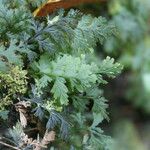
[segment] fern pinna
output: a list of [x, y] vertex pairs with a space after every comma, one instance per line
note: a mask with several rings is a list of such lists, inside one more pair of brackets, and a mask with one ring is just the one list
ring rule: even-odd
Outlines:
[[[107, 101], [103, 96], [101, 85], [107, 83], [106, 77], [113, 78], [120, 73], [122, 67], [119, 63], [115, 63], [113, 58], [108, 57], [102, 61], [97, 58], [94, 51], [97, 43], [102, 44], [110, 36], [115, 33], [115, 26], [107, 22], [106, 18], [100, 17], [94, 17], [90, 15], [85, 15], [76, 10], [71, 10], [67, 12], [60, 10], [52, 15], [42, 18], [34, 18], [31, 11], [37, 6], [39, 2], [23, 0], [0, 0], [0, 61], [0, 80], [1, 84], [0, 89], [1, 90], [0, 113], [2, 124], [6, 128], [5, 124], [10, 122], [13, 118], [13, 123], [8, 127], [12, 127], [7, 134], [3, 133], [0, 136], [7, 136], [12, 140], [8, 146], [11, 145], [16, 148], [25, 150], [32, 149], [38, 150], [43, 149], [67, 149], [71, 150], [80, 149], [93, 150], [108, 149], [111, 141], [110, 137], [104, 135], [102, 130], [99, 125], [104, 119], [108, 120]], [[32, 129], [35, 132], [31, 133]]]

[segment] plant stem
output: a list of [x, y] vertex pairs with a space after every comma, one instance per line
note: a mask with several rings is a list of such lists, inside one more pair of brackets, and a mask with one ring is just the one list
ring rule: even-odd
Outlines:
[[1, 144], [5, 146], [9, 147], [16, 150], [22, 150], [18, 148], [6, 143], [2, 141], [0, 141], [0, 145]]

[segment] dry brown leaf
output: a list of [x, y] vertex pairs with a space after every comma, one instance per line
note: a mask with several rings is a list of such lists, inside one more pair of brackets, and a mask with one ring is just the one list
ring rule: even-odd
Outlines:
[[53, 131], [49, 131], [49, 132], [46, 130], [45, 134], [42, 140], [41, 139], [41, 143], [40, 141], [38, 145], [37, 143], [35, 144], [36, 148], [35, 146], [34, 150], [41, 150], [43, 148], [47, 148], [47, 146], [49, 143], [54, 141], [55, 139], [55, 135], [57, 134]]
[[80, 4], [87, 3], [102, 2], [107, 1], [105, 0], [48, 0], [47, 3], [45, 3], [34, 11], [33, 15], [36, 16], [45, 16], [50, 13], [51, 13], [61, 8], [68, 9], [66, 8], [70, 8], [76, 6]]
[[27, 126], [27, 120], [23, 113], [21, 112], [23, 111], [19, 111], [20, 116], [20, 120], [21, 124], [24, 128]]
[[17, 110], [19, 112], [21, 125], [25, 128], [27, 125], [27, 115], [28, 117], [27, 112], [27, 108], [30, 107], [31, 107], [31, 103], [27, 101], [21, 101], [15, 104], [16, 111]]
[[27, 101], [20, 101], [14, 105], [17, 107], [22, 106], [26, 108], [29, 107], [31, 107], [31, 102]]
[[43, 140], [42, 144], [43, 143], [51, 142], [55, 140], [55, 132], [53, 131], [49, 131], [51, 132], [46, 132], [44, 136], [42, 142]]

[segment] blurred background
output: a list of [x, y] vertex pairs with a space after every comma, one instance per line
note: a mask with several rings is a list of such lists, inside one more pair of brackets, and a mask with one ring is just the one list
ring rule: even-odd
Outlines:
[[110, 82], [105, 88], [105, 97], [109, 100], [109, 104], [110, 122], [104, 122], [103, 127], [108, 135], [111, 135], [115, 139], [116, 139], [113, 143], [113, 150], [150, 150], [150, 0], [104, 0], [103, 2], [97, 3], [82, 5], [78, 7], [82, 12], [87, 13], [91, 13], [96, 16], [100, 15], [105, 17], [111, 22], [116, 24], [117, 30], [116, 35], [112, 37], [105, 42], [104, 46], [99, 45], [97, 48], [98, 54], [100, 58], [104, 58], [108, 55], [115, 58], [118, 61], [124, 65], [124, 70], [120, 76], [116, 79]]

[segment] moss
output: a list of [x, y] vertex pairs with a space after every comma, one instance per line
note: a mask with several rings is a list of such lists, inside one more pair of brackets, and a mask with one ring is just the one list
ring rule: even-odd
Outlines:
[[10, 103], [11, 105], [13, 100], [16, 95], [21, 94], [22, 94], [26, 93], [27, 87], [27, 71], [25, 70], [23, 70], [17, 66], [14, 67], [13, 66], [9, 72], [4, 74], [5, 73], [0, 73], [0, 89], [1, 93], [0, 98], [1, 96], [0, 106], [0, 110], [5, 110], [5, 107], [10, 105]]

